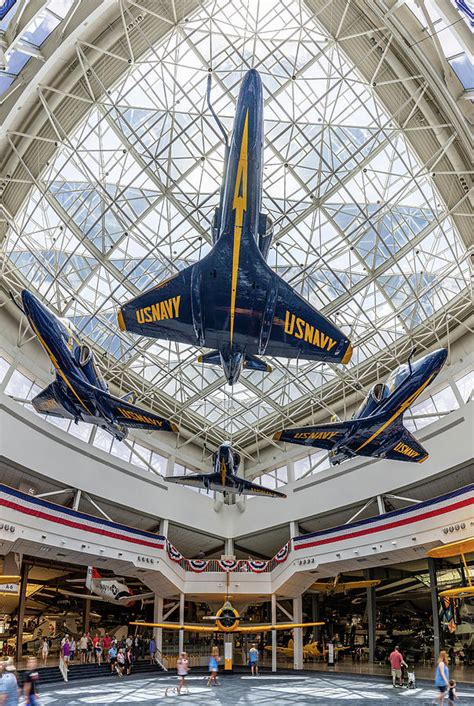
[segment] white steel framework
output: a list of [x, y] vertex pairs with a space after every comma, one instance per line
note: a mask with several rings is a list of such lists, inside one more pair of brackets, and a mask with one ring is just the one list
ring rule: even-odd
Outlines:
[[[167, 20], [154, 3], [119, 2], [123, 32], [118, 45], [77, 43], [75, 68], [81, 78], [71, 90], [43, 84], [37, 90], [46, 125], [44, 132], [11, 131], [6, 139], [17, 168], [8, 178], [9, 189], [29, 187], [28, 198], [11, 211], [3, 209], [8, 225], [2, 248], [2, 277], [7, 288], [16, 291], [27, 282], [59, 314], [70, 319], [99, 353], [99, 363], [108, 381], [122, 389], [137, 388], [141, 401], [172, 417], [185, 430], [177, 446], [193, 440], [211, 447], [230, 436], [245, 456], [259, 452], [279, 426], [328, 416], [348, 395], [359, 395], [366, 382], [387, 374], [416, 343], [421, 351], [447, 338], [455, 327], [467, 327], [471, 302], [468, 251], [458, 226], [469, 214], [469, 196], [446, 157], [455, 148], [456, 132], [441, 114], [436, 125], [420, 119], [420, 107], [431, 89], [423, 74], [395, 77], [391, 52], [396, 42], [387, 25], [377, 28], [377, 41], [356, 61], [348, 44], [373, 38], [375, 30], [355, 30], [347, 2], [319, 3], [319, 11], [295, 0], [210, 1], [183, 19]], [[356, 345], [350, 367], [271, 359], [272, 374], [245, 373], [233, 389], [226, 386], [220, 370], [197, 363], [198, 349], [119, 333], [115, 314], [119, 304], [202, 257], [209, 251], [211, 224], [222, 176], [223, 144], [205, 102], [206, 76], [212, 70], [214, 107], [230, 129], [242, 74], [252, 65], [261, 72], [265, 90], [265, 146], [264, 209], [274, 219], [276, 235], [268, 262], [307, 299], [336, 321]], [[441, 137], [425, 159], [413, 148], [414, 140], [432, 139], [434, 134]], [[158, 42], [150, 40], [146, 23], [162, 20], [168, 30]], [[331, 30], [321, 20], [328, 7], [343, 9]], [[397, 107], [389, 110], [377, 91], [389, 91]], [[80, 118], [70, 127], [75, 110]]]

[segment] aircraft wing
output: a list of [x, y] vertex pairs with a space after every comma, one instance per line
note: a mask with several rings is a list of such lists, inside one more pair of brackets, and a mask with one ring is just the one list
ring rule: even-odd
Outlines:
[[242, 488], [242, 494], [249, 495], [273, 497], [277, 497], [286, 498], [287, 495], [279, 491], [268, 488], [244, 479], [240, 477], [235, 479]]
[[321, 622], [290, 623], [265, 624], [255, 625], [240, 625], [234, 632], [253, 633], [268, 632], [274, 630], [288, 630], [296, 628], [301, 628], [324, 625], [325, 621]]
[[[429, 454], [426, 450], [406, 428], [403, 428], [403, 435], [387, 450], [384, 449], [384, 457], [391, 460], [398, 460], [421, 463], [425, 461], [429, 456]], [[383, 446], [383, 437], [380, 441]]]
[[[118, 315], [118, 322], [120, 330], [157, 338], [166, 339], [196, 345], [200, 345], [193, 322], [201, 319], [199, 311], [199, 293], [200, 283], [196, 278], [200, 270], [191, 265], [149, 290], [123, 305], [120, 309]], [[194, 311], [192, 305], [192, 286], [196, 293]]]
[[210, 483], [214, 481], [214, 476], [216, 476], [216, 481], [220, 483], [220, 476], [217, 474], [210, 473], [212, 474], [201, 474], [185, 475], [166, 477], [163, 479], [168, 482], [202, 488], [206, 488], [206, 483]]
[[[262, 327], [262, 340], [266, 342], [265, 355], [290, 358], [302, 357], [306, 359], [322, 360], [347, 364], [350, 360], [352, 353], [351, 343], [341, 330], [310, 304], [301, 297], [292, 287], [276, 274], [272, 273], [273, 277], [271, 293], [267, 298]], [[271, 303], [272, 298], [277, 300], [274, 306], [273, 320], [266, 321], [272, 308]]]
[[287, 442], [330, 450], [342, 439], [348, 434], [352, 432], [356, 426], [352, 421], [346, 422], [337, 422], [284, 430], [275, 433], [273, 438], [283, 442]]
[[111, 412], [117, 423], [130, 427], [161, 431], [170, 431], [177, 432], [178, 428], [173, 422], [153, 413], [139, 407], [124, 399], [119, 398], [112, 395], [107, 391], [94, 386], [81, 379], [76, 375], [70, 373], [70, 378], [73, 382], [75, 388], [85, 399], [94, 399], [104, 408], [109, 412]]
[[67, 591], [63, 589], [58, 589], [57, 593], [71, 597], [77, 598], [95, 600], [93, 601], [109, 602], [105, 598], [92, 594], [78, 593]]
[[101, 400], [104, 403], [110, 407], [117, 422], [123, 424], [128, 427], [166, 431], [178, 432], [178, 428], [176, 424], [160, 416], [141, 408], [122, 399], [116, 397], [102, 390], [96, 389], [96, 394]]
[[70, 414], [57, 402], [53, 392], [54, 388], [54, 383], [53, 382], [32, 399], [31, 403], [33, 407], [37, 412], [63, 418], [73, 419], [73, 416]]
[[213, 626], [208, 626], [188, 624], [162, 623], [153, 623], [137, 621], [135, 622], [130, 622], [129, 625], [145, 627], [160, 628], [171, 630], [181, 630], [195, 632], [211, 633], [220, 632], [217, 628]]

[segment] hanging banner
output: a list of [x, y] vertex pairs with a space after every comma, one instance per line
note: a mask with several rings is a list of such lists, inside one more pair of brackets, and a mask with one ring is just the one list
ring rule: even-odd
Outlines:
[[224, 571], [229, 572], [235, 571], [237, 569], [239, 562], [238, 560], [228, 560], [222, 559], [217, 561], [220, 568]]
[[205, 560], [195, 559], [188, 559], [187, 562], [189, 567], [193, 572], [197, 572], [199, 573], [204, 571], [208, 568], [209, 564], [209, 561]]
[[283, 546], [277, 553], [274, 557], [274, 560], [278, 563], [283, 563], [288, 558], [289, 552], [290, 543], [289, 542]]
[[252, 572], [256, 573], [260, 573], [265, 572], [270, 561], [249, 560], [247, 562], [248, 566]]
[[174, 561], [178, 563], [179, 562], [184, 558], [180, 552], [168, 541], [167, 542], [167, 548], [168, 556]]

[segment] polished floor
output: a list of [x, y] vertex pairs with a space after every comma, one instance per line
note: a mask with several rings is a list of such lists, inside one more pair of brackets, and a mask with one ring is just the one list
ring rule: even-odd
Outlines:
[[[220, 706], [236, 705], [271, 706], [291, 704], [325, 704], [329, 706], [365, 702], [390, 706], [415, 702], [419, 704], [430, 704], [436, 695], [434, 688], [427, 684], [414, 689], [395, 689], [386, 681], [372, 679], [365, 677], [329, 675], [266, 675], [256, 678], [240, 675], [221, 677], [221, 686], [208, 688], [204, 676], [195, 675], [188, 678], [189, 690], [180, 696], [172, 694], [165, 698], [165, 688], [174, 688], [177, 682], [175, 675], [167, 675], [151, 678], [117, 678], [82, 684], [72, 684], [41, 690], [41, 706], [78, 706], [84, 704], [106, 706], [110, 704], [130, 705], [140, 703], [151, 706], [162, 702], [176, 704], [184, 701], [193, 705]], [[474, 703], [474, 687], [459, 685], [459, 704]]]

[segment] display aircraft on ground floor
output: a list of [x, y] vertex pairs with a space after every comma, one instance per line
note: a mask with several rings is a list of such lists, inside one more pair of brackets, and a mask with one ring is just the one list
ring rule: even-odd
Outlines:
[[266, 355], [285, 358], [348, 363], [352, 353], [350, 341], [337, 327], [305, 300], [266, 263], [273, 232], [270, 218], [262, 212], [263, 148], [263, 89], [259, 73], [253, 69], [246, 73], [241, 85], [230, 143], [220, 122], [210, 106], [212, 112], [225, 136], [226, 146], [223, 182], [212, 228], [212, 249], [202, 260], [182, 270], [122, 306], [118, 315], [119, 328], [146, 336], [214, 349], [199, 358], [204, 363], [221, 365], [228, 383], [235, 383], [243, 369], [268, 372], [272, 369], [256, 355]]
[[275, 630], [286, 630], [324, 625], [324, 622], [260, 624], [241, 624], [240, 614], [227, 599], [217, 613], [212, 616], [205, 616], [209, 619], [215, 621], [214, 625], [190, 624], [168, 623], [164, 622], [160, 623], [153, 623], [138, 621], [129, 623], [130, 625], [137, 626], [157, 628], [179, 631], [213, 633], [217, 632], [228, 633], [234, 632], [247, 633], [260, 633]]
[[90, 591], [90, 594], [84, 593], [77, 593], [63, 589], [58, 589], [58, 592], [64, 595], [77, 598], [88, 599], [130, 606], [139, 601], [156, 597], [153, 592], [140, 593], [134, 594], [130, 587], [129, 588], [121, 578], [103, 578], [95, 567], [89, 566], [87, 572], [85, 579], [73, 579], [68, 582], [74, 583], [78, 582], [85, 583], [85, 587]]
[[[312, 658], [320, 658], [324, 657], [328, 654], [328, 650], [323, 643], [316, 641], [312, 641], [303, 646], [303, 658], [304, 660]], [[287, 647], [280, 646], [276, 647], [277, 654], [280, 654], [292, 659], [294, 656], [294, 639], [289, 639]], [[351, 649], [349, 647], [333, 647], [334, 651], [337, 652]], [[267, 645], [264, 649], [269, 652], [273, 651], [272, 645]]]
[[334, 465], [358, 455], [422, 463], [430, 455], [403, 424], [403, 414], [435, 378], [446, 361], [447, 349], [439, 349], [412, 363], [413, 351], [406, 364], [401, 365], [392, 373], [385, 383], [375, 383], [363, 403], [350, 420], [283, 430], [273, 435], [276, 440], [329, 450], [330, 463]]
[[236, 475], [240, 462], [240, 456], [232, 447], [230, 442], [224, 442], [213, 456], [214, 472], [206, 474], [200, 473], [170, 477], [164, 478], [168, 482], [185, 485], [223, 493], [225, 497], [229, 494], [240, 495], [254, 495], [287, 498], [284, 493], [257, 484]]
[[30, 401], [35, 410], [40, 413], [94, 424], [106, 430], [120, 441], [127, 436], [129, 427], [160, 431], [177, 431], [177, 426], [172, 422], [132, 404], [135, 397], [134, 393], [130, 393], [121, 398], [112, 395], [96, 367], [92, 350], [88, 344], [81, 342], [77, 332], [68, 320], [57, 317], [34, 295], [26, 289], [22, 291], [22, 310], [56, 370], [56, 380]]

